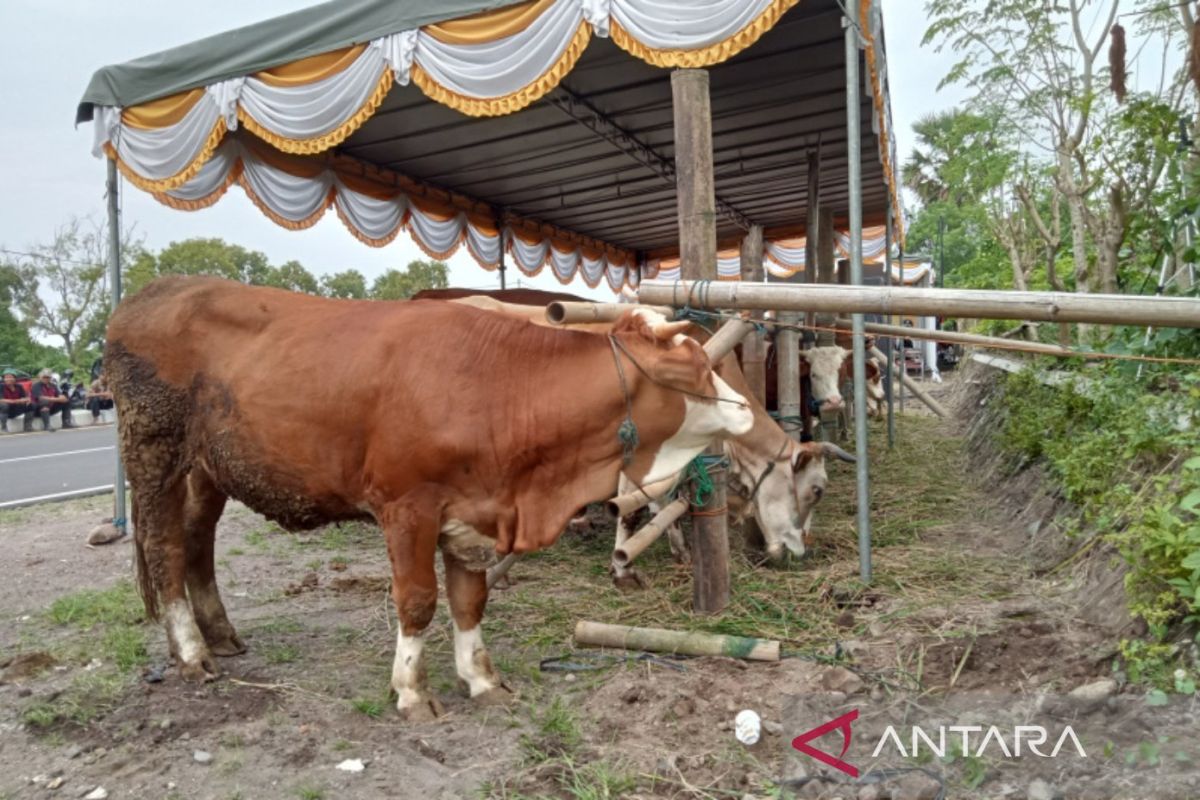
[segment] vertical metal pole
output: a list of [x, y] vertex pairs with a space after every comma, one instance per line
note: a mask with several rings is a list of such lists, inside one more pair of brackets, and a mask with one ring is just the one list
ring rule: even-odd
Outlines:
[[[903, 379], [906, 374], [905, 349], [904, 338], [900, 337], [898, 341], [900, 381], [899, 386], [899, 410], [902, 415], [905, 408], [905, 390]], [[904, 289], [904, 246], [902, 241], [898, 249], [899, 259], [899, 287]]]
[[506, 284], [505, 235], [505, 227], [502, 221], [500, 228], [500, 247], [499, 264], [500, 286], [501, 290], [506, 290]]
[[[115, 311], [121, 299], [122, 287], [120, 256], [120, 223], [119, 180], [116, 162], [112, 159], [107, 159], [107, 177], [106, 184], [108, 229], [109, 239], [108, 266], [111, 291], [111, 308]], [[120, 438], [118, 434], [116, 451], [114, 485], [114, 513], [112, 526], [124, 534], [127, 530], [126, 496], [125, 489], [125, 472], [120, 452]], [[114, 405], [114, 415], [119, 413]]]
[[[849, 186], [850, 264], [851, 284], [858, 286], [863, 284], [862, 241], [862, 217], [860, 93], [858, 18], [859, 0], [846, 0], [845, 35]], [[855, 430], [857, 465], [857, 520], [861, 578], [865, 585], [871, 582], [870, 496], [866, 407], [865, 320], [863, 313], [856, 313], [852, 315]]]
[[[894, 359], [894, 338], [886, 338], [887, 346], [886, 351], [887, 361], [884, 378], [887, 403], [887, 417], [888, 447], [889, 451], [894, 449], [895, 434], [893, 373]], [[890, 194], [887, 203], [885, 254], [884, 261], [884, 286], [891, 287], [891, 251], [894, 225]], [[893, 316], [889, 310], [886, 322], [893, 325]]]

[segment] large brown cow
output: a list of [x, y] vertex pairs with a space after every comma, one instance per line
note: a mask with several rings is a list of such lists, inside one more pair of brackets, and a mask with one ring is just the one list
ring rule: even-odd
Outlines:
[[[743, 505], [738, 495], [746, 497], [747, 511], [753, 515], [765, 539], [768, 555], [777, 560], [787, 552], [800, 557], [805, 554], [805, 540], [813, 508], [823, 496], [827, 481], [824, 459], [830, 455], [853, 463], [854, 457], [832, 444], [800, 444], [789, 438], [772, 419], [755, 397], [746, 382], [735, 355], [731, 353], [715, 366], [716, 372], [736, 391], [747, 398], [755, 418], [751, 430], [725, 440], [725, 450], [730, 462], [731, 506]], [[478, 291], [462, 289], [433, 290], [440, 297], [451, 297], [461, 302], [527, 319], [538, 324], [546, 324], [543, 309], [548, 303], [572, 296], [529, 289]], [[614, 563], [610, 566], [614, 580], [620, 586], [642, 585], [634, 568]], [[682, 536], [675, 525], [668, 532], [673, 551], [683, 552]], [[585, 323], [572, 328], [591, 330], [606, 330], [612, 326], [601, 323]], [[616, 537], [618, 547], [628, 534], [623, 520], [618, 520]], [[624, 477], [620, 491], [633, 491], [633, 483]], [[707, 335], [702, 328], [691, 331], [698, 339]]]
[[[159, 278], [120, 306], [109, 323], [105, 360], [119, 412], [121, 446], [134, 498], [135, 545], [140, 587], [150, 617], [165, 617], [169, 646], [185, 679], [208, 680], [219, 674], [214, 657], [245, 651], [220, 600], [213, 569], [213, 533], [228, 496], [290, 529], [307, 529], [337, 520], [372, 518], [381, 524], [393, 572], [393, 596], [400, 621], [392, 681], [399, 711], [411, 719], [429, 718], [440, 710], [426, 686], [421, 637], [436, 607], [435, 549], [441, 548], [455, 632], [456, 668], [473, 698], [491, 702], [508, 696], [481, 642], [480, 623], [487, 597], [484, 569], [499, 554], [537, 550], [553, 543], [576, 508], [611, 496], [622, 471], [643, 483], [675, 474], [717, 436], [742, 434], [754, 424], [747, 403], [714, 374], [700, 345], [657, 315], [630, 311], [608, 335], [549, 329], [454, 303], [332, 300], [207, 278]], [[619, 435], [628, 413], [637, 427], [638, 443]]]

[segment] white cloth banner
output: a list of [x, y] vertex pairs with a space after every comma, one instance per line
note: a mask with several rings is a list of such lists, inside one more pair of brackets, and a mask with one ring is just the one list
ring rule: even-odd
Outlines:
[[[142, 177], [154, 181], [170, 178], [183, 171], [199, 157], [220, 117], [216, 102], [210, 93], [206, 92], [178, 123], [164, 128], [143, 129], [121, 123], [118, 109], [109, 109], [102, 117], [103, 136], [109, 137], [95, 144], [102, 154], [102, 144], [111, 143], [126, 166]], [[112, 121], [114, 114], [118, 122], [115, 126]]]
[[546, 239], [536, 244], [528, 244], [518, 236], [511, 236], [512, 255], [519, 269], [526, 274], [530, 276], [536, 275], [546, 263], [549, 253], [550, 245]]
[[647, 47], [657, 49], [686, 50], [702, 48], [729, 39], [751, 23], [772, 5], [772, 0], [611, 0], [613, 19], [628, 33]]
[[422, 31], [418, 33], [414, 61], [443, 87], [457, 94], [472, 98], [487, 99], [509, 95], [538, 80], [556, 63], [568, 46], [575, 31], [583, 21], [582, 10], [577, 0], [559, 0], [525, 29], [508, 37], [483, 44], [469, 45], [447, 44]]
[[274, 213], [291, 222], [307, 221], [323, 207], [333, 184], [333, 173], [326, 171], [314, 178], [298, 177], [254, 159], [243, 159], [243, 187], [255, 196]]
[[195, 201], [209, 197], [224, 184], [238, 160], [243, 155], [242, 146], [237, 140], [231, 138], [224, 141], [194, 177], [182, 186], [168, 192], [171, 197], [184, 201]]
[[407, 205], [407, 199], [403, 194], [391, 199], [380, 199], [355, 192], [335, 177], [334, 182], [336, 189], [335, 204], [346, 222], [366, 238], [376, 241], [383, 241], [394, 236], [402, 224]]
[[289, 139], [305, 140], [319, 137], [338, 128], [357, 112], [370, 98], [389, 66], [379, 48], [367, 47], [347, 68], [324, 79], [303, 85], [286, 87], [274, 86], [254, 77], [247, 78], [240, 94], [241, 109], [269, 131]]
[[501, 238], [499, 234], [487, 234], [479, 230], [468, 220], [466, 241], [469, 249], [476, 261], [487, 268], [499, 267], [501, 251]]
[[447, 257], [455, 251], [463, 238], [463, 231], [466, 221], [465, 214], [459, 214], [446, 220], [439, 220], [423, 212], [413, 204], [409, 219], [409, 227], [426, 248], [438, 257]]

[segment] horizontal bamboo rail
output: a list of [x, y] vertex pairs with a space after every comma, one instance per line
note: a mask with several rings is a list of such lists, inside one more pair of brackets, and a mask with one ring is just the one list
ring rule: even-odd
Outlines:
[[644, 526], [614, 550], [612, 560], [622, 568], [628, 565], [658, 538], [688, 510], [690, 504], [686, 498], [680, 497], [665, 507]]
[[675, 485], [678, 479], [677, 475], [664, 479], [627, 494], [618, 496], [606, 502], [606, 509], [613, 517], [623, 517], [665, 496]]
[[658, 313], [670, 320], [674, 318], [674, 309], [664, 306], [657, 307], [623, 303], [598, 303], [563, 301], [555, 301], [546, 306], [546, 318], [552, 325], [564, 325], [616, 321], [624, 312], [639, 308], [647, 309]]
[[[1068, 348], [1057, 345], [1038, 342], [1018, 342], [998, 337], [952, 331], [941, 331], [875, 323], [865, 323], [865, 330], [869, 333], [873, 333], [891, 337], [957, 343], [987, 347], [994, 347], [1012, 350], [1058, 356], [1074, 356], [1081, 355]], [[851, 320], [838, 319], [835, 324], [838, 329], [850, 330]]]
[[959, 316], [977, 319], [1002, 319], [1167, 327], [1200, 328], [1200, 299], [1193, 298], [952, 289], [898, 288], [811, 284], [766, 284], [742, 282], [706, 282], [701, 290], [694, 281], [656, 281], [643, 281], [636, 292], [641, 303], [677, 306], [689, 305], [703, 308], [770, 309], [832, 313], [869, 313], [938, 316]]
[[722, 656], [761, 661], [780, 661], [780, 641], [735, 636], [615, 625], [582, 620], [577, 623], [574, 634], [576, 642], [581, 645], [697, 656]]

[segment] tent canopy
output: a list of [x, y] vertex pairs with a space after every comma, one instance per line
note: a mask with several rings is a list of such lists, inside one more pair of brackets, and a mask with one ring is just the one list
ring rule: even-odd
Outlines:
[[[215, 202], [237, 183], [270, 219], [289, 228], [308, 227], [332, 206], [358, 239], [380, 247], [406, 229], [429, 255], [445, 257], [464, 244], [484, 268], [497, 268], [505, 252], [528, 275], [549, 266], [564, 283], [579, 273], [593, 287], [605, 279], [614, 290], [637, 281], [640, 267], [678, 254], [670, 67], [704, 67], [710, 73], [718, 237], [723, 247], [736, 246], [750, 223], [765, 228], [766, 246], [803, 234], [808, 210], [807, 154], [821, 152], [820, 198], [844, 228], [848, 197], [844, 40], [838, 0], [531, 0], [516, 4], [502, 0], [335, 0], [315, 7], [96, 72], [80, 104], [77, 118], [96, 122], [96, 152], [116, 159], [125, 177], [171, 207], [193, 210]], [[861, 17], [863, 193], [864, 225], [881, 224], [895, 191], [894, 154], [879, 0], [863, 0]], [[774, 248], [776, 263], [795, 248]]]

